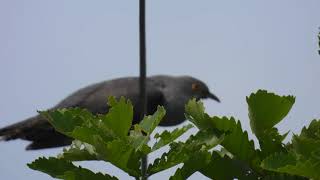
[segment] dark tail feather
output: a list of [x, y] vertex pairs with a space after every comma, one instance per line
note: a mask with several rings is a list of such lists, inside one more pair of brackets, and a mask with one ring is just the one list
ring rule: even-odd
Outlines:
[[30, 131], [31, 129], [36, 127], [41, 124], [44, 124], [41, 122], [41, 118], [40, 116], [36, 116], [25, 120], [21, 122], [16, 123], [0, 129], [0, 140], [4, 140], [7, 141], [16, 139], [20, 138], [21, 139], [28, 140], [28, 138], [26, 136], [26, 131]]
[[29, 150], [41, 149], [48, 148], [64, 146], [71, 144], [72, 139], [67, 137], [66, 136], [55, 131], [48, 121], [47, 121], [40, 116], [36, 116], [26, 120], [0, 129], [0, 141], [2, 140], [7, 141], [17, 139], [21, 139], [31, 141], [31, 144], [28, 145], [26, 149]]
[[11, 140], [19, 138], [19, 136], [18, 136], [20, 133], [22, 128], [20, 124], [21, 123], [19, 123], [5, 127], [1, 129], [0, 130], [0, 140], [8, 141]]

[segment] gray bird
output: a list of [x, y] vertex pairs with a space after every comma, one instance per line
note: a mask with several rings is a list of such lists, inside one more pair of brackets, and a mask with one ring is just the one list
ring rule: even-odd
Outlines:
[[[158, 105], [163, 105], [167, 112], [163, 120], [161, 121], [160, 126], [170, 126], [177, 125], [185, 121], [184, 110], [185, 104], [192, 98], [201, 99], [210, 98], [220, 102], [216, 96], [210, 92], [206, 84], [195, 78], [188, 76], [171, 76], [160, 75], [148, 77], [146, 81], [147, 95], [147, 114], [151, 114], [155, 112]], [[139, 105], [139, 77], [125, 77], [94, 84], [81, 89], [75, 92], [50, 109], [53, 110], [61, 108], [79, 107], [84, 108], [95, 114], [104, 114], [108, 112], [107, 99], [108, 96], [114, 96], [117, 98], [123, 96], [131, 100], [134, 108], [134, 113], [133, 124], [138, 123], [142, 118], [140, 116], [141, 108]], [[65, 146], [71, 144], [72, 139], [54, 130], [47, 120], [38, 115], [15, 124], [0, 129], [0, 139], [7, 141], [17, 139], [21, 139], [31, 141], [31, 143], [25, 148], [28, 150]]]

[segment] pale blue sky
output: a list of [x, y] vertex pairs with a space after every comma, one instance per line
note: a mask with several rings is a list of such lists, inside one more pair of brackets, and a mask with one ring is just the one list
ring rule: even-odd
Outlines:
[[[212, 101], [205, 101], [208, 112], [213, 115], [221, 115], [234, 116], [241, 121], [245, 129], [249, 129], [245, 96], [261, 88], [285, 95], [292, 94], [297, 96], [296, 103], [284, 122], [278, 125], [282, 133], [289, 130], [296, 133], [313, 118], [320, 118], [319, 104], [320, 98], [319, 93], [320, 57], [317, 53], [317, 34], [320, 23], [320, 0], [303, 1], [299, 0], [239, 1], [220, 1], [204, 0], [200, 1], [182, 0], [147, 1], [148, 74], [192, 75], [206, 82], [215, 94], [222, 98], [222, 103], [218, 104]], [[128, 0], [112, 1], [108, 0], [86, 1], [80, 0], [56, 1], [42, 0], [0, 0], [0, 81], [1, 85], [0, 102], [0, 128], [36, 114], [36, 110], [43, 110], [54, 105], [73, 91], [92, 83], [118, 77], [138, 75], [138, 1]], [[48, 156], [57, 154], [61, 149], [56, 149], [37, 151], [25, 151], [26, 142], [18, 140], [11, 142], [0, 142], [0, 179], [32, 179], [36, 180], [51, 179], [48, 175], [26, 168], [27, 163], [42, 155]], [[85, 163], [86, 167], [116, 175], [121, 175], [122, 180], [129, 178], [125, 174], [101, 163]], [[173, 173], [173, 169], [153, 176], [149, 179], [160, 179]], [[205, 178], [197, 173], [192, 179]], [[160, 154], [156, 153], [149, 158], [153, 159]]]

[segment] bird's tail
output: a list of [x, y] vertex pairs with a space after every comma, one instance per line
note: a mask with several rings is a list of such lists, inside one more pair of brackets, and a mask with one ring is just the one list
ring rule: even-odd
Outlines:
[[7, 127], [0, 129], [0, 141], [8, 141], [16, 138], [13, 137], [16, 137], [16, 133], [15, 133], [14, 129], [10, 129]]
[[54, 129], [47, 120], [43, 119], [40, 115], [33, 117], [23, 121], [0, 129], [0, 141], [8, 141], [16, 139], [21, 139], [26, 140], [31, 142], [26, 148], [27, 150], [31, 150], [63, 146], [71, 144], [72, 139], [65, 136], [65, 135], [61, 134], [54, 130]]
[[3, 136], [0, 136], [0, 141], [3, 141], [7, 139]]
[[0, 141], [7, 141], [16, 139], [21, 138], [21, 139], [25, 139], [24, 134], [25, 129], [27, 129], [32, 123], [32, 122], [36, 120], [36, 117], [32, 117], [24, 121], [10, 125], [0, 129]]

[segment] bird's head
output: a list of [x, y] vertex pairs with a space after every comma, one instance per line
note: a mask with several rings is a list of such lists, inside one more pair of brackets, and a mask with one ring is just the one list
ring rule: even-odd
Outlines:
[[182, 76], [181, 79], [183, 79], [184, 83], [184, 91], [186, 91], [190, 94], [192, 98], [196, 98], [197, 100], [201, 99], [205, 99], [207, 98], [212, 99], [218, 102], [220, 102], [220, 100], [217, 96], [210, 92], [210, 91], [207, 85], [203, 82], [193, 77], [187, 76]]
[[198, 79], [194, 78], [190, 76], [175, 76], [157, 75], [159, 76], [154, 76], [150, 78], [150, 79], [158, 89], [159, 89], [163, 96], [163, 105], [166, 109], [167, 113], [165, 117], [160, 124], [162, 126], [167, 126], [176, 125], [181, 123], [185, 121], [185, 115], [184, 117], [185, 107], [186, 103], [191, 99], [196, 98], [197, 100], [209, 98], [214, 100], [220, 102], [219, 98], [209, 91], [208, 86], [203, 82]]

